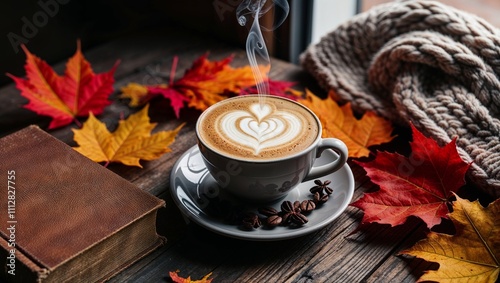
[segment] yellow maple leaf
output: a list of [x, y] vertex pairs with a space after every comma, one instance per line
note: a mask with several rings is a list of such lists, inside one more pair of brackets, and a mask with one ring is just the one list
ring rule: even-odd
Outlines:
[[142, 167], [139, 162], [141, 160], [153, 160], [158, 158], [165, 153], [171, 150], [167, 147], [174, 141], [177, 134], [184, 124], [182, 124], [172, 131], [163, 131], [150, 135], [156, 124], [150, 123], [148, 113], [149, 105], [146, 105], [143, 109], [136, 113], [131, 115], [125, 120], [121, 120], [116, 130], [112, 133], [109, 132], [105, 124], [101, 122], [91, 113], [88, 119], [83, 125], [81, 129], [73, 129], [75, 142], [80, 146], [74, 148], [75, 150], [96, 162], [106, 162], [106, 164], [113, 162], [119, 162], [126, 165]]
[[439, 269], [427, 271], [418, 281], [459, 282], [495, 282], [499, 279], [500, 265], [500, 200], [498, 199], [485, 208], [480, 205], [478, 201], [470, 202], [457, 196], [457, 200], [453, 204], [453, 212], [448, 215], [456, 227], [456, 234], [452, 235], [430, 232], [427, 238], [420, 241], [409, 249], [401, 253], [411, 255], [430, 261], [439, 263]]
[[141, 105], [143, 100], [147, 97], [149, 91], [147, 87], [143, 85], [136, 83], [132, 82], [125, 86], [120, 89], [122, 93], [121, 92], [120, 98], [126, 98], [130, 99], [129, 106], [133, 107], [137, 107]]
[[186, 278], [180, 277], [178, 274], [179, 271], [174, 271], [176, 272], [169, 272], [169, 274], [173, 282], [178, 283], [212, 283], [210, 282], [214, 279], [210, 278], [211, 279], [207, 278], [210, 277], [212, 273], [210, 273], [204, 276], [202, 279], [198, 280], [192, 280], [190, 276], [189, 276]]
[[394, 138], [391, 134], [393, 130], [391, 123], [387, 120], [381, 117], [377, 116], [374, 112], [368, 111], [358, 120], [354, 115], [350, 106], [350, 102], [340, 107], [332, 98], [333, 94], [331, 92], [326, 99], [321, 99], [308, 90], [306, 90], [306, 98], [298, 101], [309, 108], [316, 113], [322, 124], [323, 128], [322, 137], [334, 137], [343, 141], [347, 146], [349, 150], [349, 157], [357, 158], [368, 156], [370, 152], [368, 146], [376, 145], [388, 142]]

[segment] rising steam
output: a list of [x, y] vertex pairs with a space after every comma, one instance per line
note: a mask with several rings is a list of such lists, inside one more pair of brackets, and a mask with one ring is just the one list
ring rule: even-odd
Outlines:
[[[236, 10], [236, 15], [238, 22], [241, 26], [245, 26], [249, 20], [253, 18], [253, 22], [250, 28], [246, 43], [246, 51], [249, 61], [256, 83], [258, 94], [270, 94], [268, 79], [268, 75], [270, 68], [270, 59], [264, 39], [262, 35], [261, 28], [267, 31], [274, 30], [284, 22], [289, 12], [289, 6], [286, 0], [270, 0], [271, 3], [266, 4], [267, 0], [243, 0]], [[271, 10], [274, 7], [273, 23], [270, 28], [263, 26], [259, 23], [259, 19], [265, 14]]]

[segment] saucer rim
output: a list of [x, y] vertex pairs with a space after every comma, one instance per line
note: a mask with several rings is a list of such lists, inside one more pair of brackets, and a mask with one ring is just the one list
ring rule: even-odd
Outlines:
[[[198, 149], [198, 145], [194, 145], [184, 152], [175, 162], [170, 174], [170, 191], [173, 201], [185, 217], [208, 230], [223, 236], [229, 237], [242, 240], [259, 241], [277, 241], [295, 238], [308, 234], [321, 229], [336, 219], [346, 210], [353, 198], [355, 182], [351, 168], [347, 163], [334, 173], [327, 175], [327, 177], [344, 169], [347, 180], [347, 188], [345, 188], [346, 196], [345, 200], [333, 214], [315, 224], [310, 226], [291, 229], [286, 233], [281, 232], [277, 235], [267, 234], [255, 234], [258, 230], [247, 231], [239, 230], [236, 226], [209, 220], [213, 217], [207, 215], [204, 217], [193, 213], [183, 205], [177, 193], [177, 187], [181, 187], [183, 191], [186, 189], [181, 186], [175, 184], [175, 175], [180, 163], [185, 157], [185, 156]], [[298, 185], [294, 190], [300, 190]]]

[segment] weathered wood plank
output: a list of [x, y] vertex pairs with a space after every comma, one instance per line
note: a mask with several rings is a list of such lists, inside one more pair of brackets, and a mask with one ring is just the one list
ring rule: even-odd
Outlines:
[[[300, 238], [277, 242], [248, 242], [225, 238], [207, 231], [200, 227], [193, 227], [189, 230], [192, 234], [178, 243], [180, 250], [173, 248], [166, 253], [159, 256], [155, 261], [164, 261], [157, 267], [150, 266], [126, 278], [135, 281], [145, 279], [153, 281], [161, 279], [165, 274], [166, 270], [174, 270], [179, 269], [186, 274], [201, 277], [213, 269], [214, 275], [224, 282], [354, 282], [358, 282], [363, 280], [371, 274], [382, 264], [384, 260], [391, 257], [395, 251], [393, 247], [399, 246], [405, 239], [405, 232], [415, 230], [418, 226], [418, 222], [397, 228], [373, 226], [364, 231], [347, 237], [358, 224], [362, 215], [357, 209], [348, 208], [347, 212], [325, 228]], [[195, 247], [196, 253], [191, 255], [193, 260], [210, 254], [213, 263], [218, 262], [209, 270], [204, 268], [200, 270], [184, 263], [182, 259], [193, 252], [190, 247]], [[354, 170], [357, 181], [356, 197], [360, 196], [371, 185], [360, 168]], [[400, 266], [402, 262], [393, 262], [394, 265]], [[166, 256], [168, 261], [162, 260]]]
[[365, 282], [372, 282], [374, 283], [383, 281], [386, 278], [391, 278], [396, 282], [414, 282], [422, 275], [425, 270], [432, 269], [436, 269], [438, 265], [434, 263], [430, 263], [423, 260], [399, 255], [401, 251], [413, 245], [416, 241], [425, 237], [425, 232], [424, 234], [425, 227], [422, 225], [416, 229], [402, 245], [395, 248], [395, 253], [386, 259], [375, 271], [375, 272], [365, 279]]
[[[212, 233], [194, 224], [187, 225], [186, 233], [180, 240], [175, 242], [173, 247], [161, 254], [154, 260], [158, 265], [152, 264], [145, 269], [131, 271], [127, 270], [114, 279], [122, 282], [125, 278], [132, 281], [141, 281], [146, 278], [151, 282], [155, 282], [170, 271], [179, 269], [185, 274], [190, 274], [194, 277], [200, 277], [213, 270], [218, 282], [256, 282], [251, 280], [262, 278], [267, 282], [280, 282], [279, 278], [283, 278], [285, 273], [301, 267], [297, 262], [299, 257], [305, 259], [313, 256], [318, 248], [324, 245], [322, 242], [326, 234], [332, 237], [347, 233], [354, 220], [346, 213], [326, 228], [306, 236], [290, 240], [274, 242], [253, 242], [229, 238]], [[209, 257], [212, 264], [210, 270], [205, 269], [205, 265], [201, 266], [193, 266], [192, 262], [184, 263], [187, 256], [193, 261], [198, 261], [202, 258]], [[169, 223], [165, 231], [166, 235], [179, 227]], [[360, 186], [368, 180], [364, 176], [357, 179], [356, 186]], [[170, 222], [168, 218], [160, 216], [159, 223]], [[165, 199], [169, 199], [168, 192], [165, 192]], [[357, 173], [363, 173], [361, 169]]]
[[[282, 257], [279, 263], [280, 267], [266, 268], [271, 263], [278, 264], [274, 259], [246, 272], [243, 277], [237, 278], [244, 282], [254, 279], [258, 282], [264, 280], [269, 280], [273, 282], [362, 282], [364, 278], [376, 270], [381, 263], [394, 252], [393, 247], [404, 241], [404, 235], [414, 227], [404, 227], [390, 228], [386, 226], [374, 226], [352, 235], [348, 236], [359, 223], [362, 213], [353, 208], [348, 208], [346, 212], [333, 223], [307, 239], [308, 245], [304, 243], [296, 248], [289, 247], [295, 253]], [[356, 190], [356, 196], [359, 197], [366, 187]], [[372, 184], [366, 183], [369, 189]]]
[[[112, 163], [108, 168], [147, 191], [164, 199], [167, 206], [159, 211], [157, 225], [158, 232], [168, 238], [167, 244], [117, 275], [111, 282], [165, 282], [169, 271], [181, 270], [181, 275], [199, 279], [211, 271], [215, 282], [413, 282], [429, 264], [421, 260], [395, 256], [400, 250], [412, 244], [422, 236], [422, 224], [414, 219], [404, 226], [392, 228], [380, 225], [370, 225], [361, 231], [350, 235], [358, 226], [363, 213], [351, 206], [340, 217], [319, 231], [295, 239], [273, 242], [256, 242], [233, 239], [213, 233], [193, 223], [186, 224], [184, 217], [174, 203], [169, 191], [171, 170], [178, 157], [196, 143], [194, 128], [199, 111], [191, 109], [182, 110], [180, 119], [176, 118], [166, 99], [158, 98], [151, 105], [149, 114], [152, 121], [158, 123], [155, 131], [173, 129], [182, 123], [186, 123], [171, 147], [172, 151], [157, 160], [142, 163], [143, 168], [130, 167]], [[99, 118], [112, 130], [117, 126], [119, 116], [127, 116], [137, 110], [129, 108], [125, 101], [118, 99], [119, 89], [130, 82], [146, 83], [156, 81], [151, 75], [151, 70], [158, 70], [164, 74], [163, 80], [167, 80], [173, 56], [179, 56], [179, 62], [175, 78], [180, 78], [195, 59], [209, 51], [209, 60], [219, 60], [234, 55], [232, 66], [242, 66], [248, 64], [244, 50], [195, 35], [189, 34], [182, 30], [173, 29], [161, 32], [147, 33], [114, 41], [85, 52], [85, 56], [92, 64], [96, 72], [107, 71], [118, 58], [121, 62], [116, 74], [115, 92], [112, 97], [114, 101]], [[46, 127], [49, 121], [21, 108], [25, 101], [11, 84], [0, 89], [0, 136], [33, 123]], [[325, 95], [312, 78], [299, 67], [273, 58], [270, 78], [277, 80], [298, 81], [297, 89], [302, 90], [306, 87], [321, 97]], [[350, 162], [356, 181], [355, 200], [365, 192], [375, 189], [360, 166]], [[48, 132], [70, 145], [74, 145], [72, 131], [77, 125], [69, 126]], [[405, 149], [408, 136], [403, 131], [401, 137], [390, 145]], [[65, 61], [55, 67], [60, 71], [64, 69]]]

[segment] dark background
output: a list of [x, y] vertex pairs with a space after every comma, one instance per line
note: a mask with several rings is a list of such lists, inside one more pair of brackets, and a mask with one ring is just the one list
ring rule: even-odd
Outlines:
[[[120, 0], [106, 0], [102, 1], [92, 0], [53, 0], [19, 1], [8, 0], [2, 2], [0, 33], [0, 86], [13, 82], [4, 73], [10, 73], [16, 76], [24, 76], [25, 55], [19, 45], [24, 42], [29, 51], [51, 64], [66, 60], [75, 53], [78, 38], [80, 39], [84, 53], [87, 49], [128, 34], [154, 29], [161, 29], [162, 26], [171, 25], [212, 36], [219, 40], [243, 47], [246, 39], [248, 28], [240, 26], [236, 20], [236, 8], [242, 0], [185, 0], [181, 1], [165, 0]], [[274, 33], [264, 32], [270, 54], [279, 58], [286, 58], [288, 49], [279, 47], [286, 45], [288, 29], [288, 20]]]

